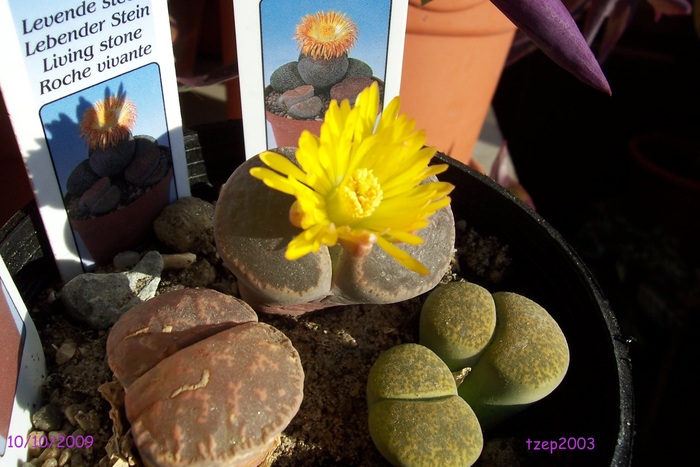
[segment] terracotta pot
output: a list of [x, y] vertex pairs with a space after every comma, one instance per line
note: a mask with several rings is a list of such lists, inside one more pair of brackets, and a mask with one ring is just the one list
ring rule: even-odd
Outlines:
[[283, 117], [266, 110], [266, 117], [271, 126], [275, 140], [277, 146], [298, 147], [298, 143], [299, 137], [304, 130], [308, 130], [316, 135], [320, 135], [320, 129], [323, 122], [315, 120], [299, 120]]
[[[298, 147], [298, 139], [303, 131], [307, 130], [317, 136], [320, 134], [320, 130], [323, 120], [301, 120], [283, 117], [266, 110], [266, 118], [272, 128], [275, 141], [274, 147]], [[377, 78], [373, 78], [379, 83], [381, 96], [383, 92], [383, 82]], [[272, 89], [268, 84], [265, 89], [265, 96], [268, 96]]]
[[401, 86], [402, 110], [417, 121], [417, 127], [426, 130], [428, 137], [427, 144], [436, 147], [441, 151], [462, 162], [469, 163], [474, 147], [479, 136], [516, 30], [515, 26], [488, 0], [434, 0], [424, 7], [420, 7], [420, 0], [409, 0], [409, 7]]
[[163, 179], [130, 204], [105, 215], [85, 220], [70, 220], [71, 227], [77, 232], [95, 263], [101, 265], [110, 262], [117, 253], [135, 247], [144, 240], [151, 231], [153, 222], [169, 202], [170, 184], [173, 177], [173, 172], [171, 168]]

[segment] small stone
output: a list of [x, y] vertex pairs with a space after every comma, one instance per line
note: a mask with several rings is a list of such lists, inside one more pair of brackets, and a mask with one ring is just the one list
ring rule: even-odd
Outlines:
[[[28, 438], [31, 440], [28, 444], [28, 457], [33, 458], [38, 457], [41, 453], [43, 449], [40, 446], [39, 440], [44, 439], [46, 432], [39, 430], [33, 430], [28, 434]], [[34, 440], [38, 440], [35, 443]]]
[[77, 422], [74, 416], [79, 412], [84, 411], [84, 406], [80, 404], [71, 404], [64, 410], [64, 414], [66, 418], [72, 426], [76, 426]]
[[41, 454], [37, 459], [41, 464], [39, 465], [43, 465], [43, 461], [44, 462], [49, 459], [57, 459], [60, 455], [61, 451], [62, 450], [55, 446], [51, 446], [43, 450]]
[[140, 261], [141, 257], [139, 253], [134, 251], [125, 251], [119, 253], [114, 257], [113, 262], [114, 267], [118, 270], [125, 270], [134, 266]]
[[365, 89], [370, 86], [374, 81], [371, 77], [353, 76], [345, 79], [331, 88], [330, 93], [331, 98], [340, 102], [347, 99], [353, 106], [357, 96]]
[[166, 207], [156, 219], [153, 224], [154, 232], [160, 241], [177, 252], [201, 254], [205, 255], [215, 253], [214, 242], [213, 225], [214, 205], [196, 197], [185, 197], [178, 200]]
[[[84, 450], [74, 450], [71, 456], [70, 463], [70, 467], [82, 467], [88, 464], [85, 458]], [[124, 466], [127, 464], [123, 463], [121, 464]]]
[[313, 86], [309, 85], [304, 85], [285, 92], [278, 98], [277, 103], [282, 107], [289, 109], [294, 105], [298, 103], [302, 102], [314, 96], [314, 90]]
[[128, 138], [119, 142], [116, 146], [104, 149], [96, 149], [91, 151], [89, 157], [89, 163], [92, 170], [97, 174], [103, 177], [114, 177], [120, 175], [133, 159], [136, 146], [136, 143], [133, 137]]
[[71, 458], [73, 450], [71, 449], [65, 449], [61, 454], [58, 460], [58, 465], [62, 467], [68, 465], [69, 462]]
[[173, 269], [186, 269], [196, 261], [197, 257], [194, 253], [178, 253], [176, 254], [162, 254], [164, 265], [164, 270]]
[[87, 435], [94, 434], [98, 431], [100, 427], [100, 423], [99, 416], [94, 410], [90, 410], [90, 411], [86, 413], [81, 411], [75, 414], [75, 418], [80, 428], [85, 431]]
[[207, 287], [216, 280], [217, 274], [215, 267], [207, 260], [203, 258], [201, 258], [180, 273], [180, 277], [187, 276], [183, 279], [192, 287]]
[[57, 459], [55, 458], [52, 458], [48, 459], [41, 464], [41, 467], [58, 467], [59, 463]]
[[56, 364], [61, 365], [67, 362], [75, 355], [77, 348], [77, 344], [72, 341], [66, 341], [59, 347], [56, 353]]
[[318, 89], [329, 88], [343, 79], [348, 69], [349, 64], [347, 54], [344, 54], [340, 57], [325, 60], [323, 59], [314, 59], [310, 56], [302, 55], [300, 57], [297, 66], [299, 73], [305, 83], [310, 84]]
[[282, 93], [305, 84], [299, 73], [296, 60], [281, 66], [273, 72], [270, 78], [270, 86], [276, 91]]
[[90, 167], [89, 161], [85, 159], [73, 169], [68, 178], [66, 187], [68, 192], [69, 193], [76, 196], [81, 196], [101, 178], [100, 176], [93, 171]]
[[318, 96], [314, 96], [306, 100], [298, 103], [289, 108], [289, 115], [295, 118], [302, 119], [312, 119], [319, 116], [323, 108], [322, 100]]
[[77, 276], [66, 283], [61, 291], [61, 298], [69, 315], [95, 329], [105, 329], [113, 325], [122, 314], [136, 304], [146, 301], [154, 296], [159, 282], [164, 262], [157, 251], [150, 251], [131, 271], [103, 274], [87, 273]]
[[59, 407], [53, 404], [48, 404], [43, 406], [32, 415], [32, 422], [34, 427], [39, 430], [46, 432], [55, 431], [61, 429], [63, 425], [63, 415]]

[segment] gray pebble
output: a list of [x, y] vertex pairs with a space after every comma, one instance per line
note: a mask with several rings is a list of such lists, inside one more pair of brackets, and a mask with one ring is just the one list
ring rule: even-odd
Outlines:
[[214, 205], [196, 197], [186, 197], [178, 200], [165, 208], [154, 222], [153, 227], [157, 238], [164, 244], [178, 252], [184, 253], [188, 252], [205, 255], [214, 253], [213, 218]]
[[45, 432], [60, 430], [63, 425], [63, 415], [59, 407], [53, 404], [47, 404], [32, 414], [32, 422], [34, 427]]
[[155, 296], [163, 266], [163, 259], [157, 251], [151, 251], [130, 271], [106, 274], [86, 273], [75, 277], [65, 284], [61, 292], [61, 298], [70, 316], [94, 329], [105, 329], [113, 325], [122, 314], [136, 304], [146, 301]]

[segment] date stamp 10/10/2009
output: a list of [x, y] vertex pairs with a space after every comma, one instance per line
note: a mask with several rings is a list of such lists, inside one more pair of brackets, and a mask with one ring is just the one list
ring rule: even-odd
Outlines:
[[94, 438], [90, 435], [43, 435], [9, 435], [7, 438], [7, 448], [19, 448], [23, 449], [32, 448], [43, 448], [55, 447], [59, 449], [72, 448], [90, 448], [94, 443]]
[[592, 437], [560, 437], [559, 439], [551, 440], [533, 440], [528, 438], [525, 442], [527, 446], [527, 451], [545, 451], [551, 453], [561, 450], [577, 450], [582, 451], [586, 450], [590, 451], [595, 450], [595, 439]]

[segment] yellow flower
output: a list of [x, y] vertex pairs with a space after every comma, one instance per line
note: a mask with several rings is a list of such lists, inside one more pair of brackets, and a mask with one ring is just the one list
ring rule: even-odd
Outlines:
[[448, 195], [455, 186], [445, 182], [425, 181], [428, 177], [446, 171], [447, 164], [428, 166], [435, 152], [435, 148], [424, 148], [425, 133], [414, 129], [415, 123], [399, 112], [400, 98], [394, 98], [383, 112], [377, 124], [379, 94], [376, 82], [357, 97], [354, 109], [346, 99], [339, 104], [332, 100], [318, 137], [305, 130], [300, 137], [296, 157], [299, 167], [281, 155], [267, 151], [259, 156], [268, 167], [252, 168], [250, 173], [270, 187], [297, 197], [290, 210], [290, 222], [304, 230], [290, 242], [286, 251], [286, 258], [293, 260], [320, 249], [321, 245], [332, 246], [339, 243], [352, 253], [358, 255], [366, 253], [375, 243], [408, 269], [427, 275], [427, 268], [394, 244], [400, 242], [416, 246], [424, 241], [415, 233], [428, 225], [430, 216], [450, 203]]
[[80, 123], [80, 134], [88, 143], [91, 149], [103, 149], [114, 146], [120, 141], [129, 137], [136, 121], [137, 112], [135, 104], [124, 95], [120, 94], [98, 101], [91, 107], [85, 111]]
[[332, 11], [318, 12], [314, 15], [309, 14], [302, 18], [301, 23], [296, 27], [295, 38], [299, 43], [302, 54], [310, 56], [314, 59], [328, 59], [340, 57], [354, 46], [358, 32], [357, 27], [345, 14]]

